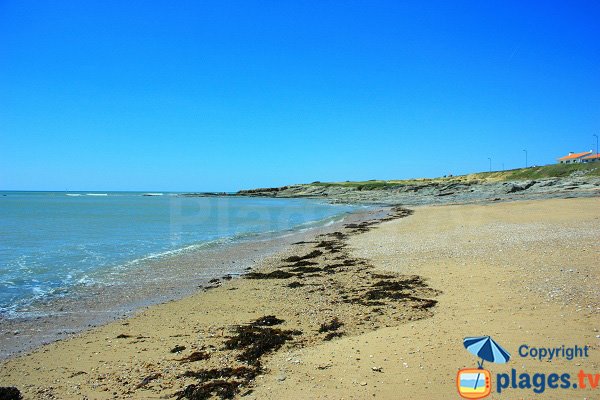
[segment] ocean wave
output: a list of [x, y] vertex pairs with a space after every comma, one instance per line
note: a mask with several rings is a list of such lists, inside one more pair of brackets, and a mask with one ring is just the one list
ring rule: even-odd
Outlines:
[[335, 215], [322, 219], [307, 221], [296, 226], [288, 230], [294, 232], [299, 231], [303, 231], [311, 229], [318, 227], [323, 227], [330, 226], [345, 219], [351, 211]]
[[204, 248], [216, 246], [221, 244], [225, 244], [234, 240], [234, 237], [224, 237], [216, 239], [192, 244], [182, 247], [164, 251], [156, 253], [151, 253], [142, 257], [140, 257], [125, 263], [120, 266], [121, 268], [142, 263], [142, 262], [166, 257], [187, 252]]
[[271, 240], [275, 237], [285, 237], [301, 231], [305, 231], [319, 227], [323, 227], [330, 226], [343, 220], [347, 216], [349, 212], [347, 212], [322, 219], [304, 222], [286, 230], [273, 230], [257, 232], [242, 232], [227, 236], [186, 245], [182, 247], [177, 248], [150, 254], [135, 259], [122, 264], [119, 269], [122, 269], [148, 261], [167, 257], [175, 255], [214, 247], [227, 244], [231, 244], [264, 238], [264, 240]]

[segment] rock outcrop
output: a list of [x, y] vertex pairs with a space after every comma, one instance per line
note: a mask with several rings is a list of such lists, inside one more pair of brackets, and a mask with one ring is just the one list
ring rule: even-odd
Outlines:
[[366, 189], [360, 186], [319, 184], [321, 183], [292, 185], [275, 188], [268, 188], [238, 191], [235, 195], [244, 196], [290, 198], [317, 198], [326, 199], [333, 202], [354, 203], [418, 205], [427, 204], [462, 203], [508, 200], [600, 196], [600, 177], [567, 177], [520, 181], [494, 182], [471, 181], [465, 182], [419, 182], [384, 186]]

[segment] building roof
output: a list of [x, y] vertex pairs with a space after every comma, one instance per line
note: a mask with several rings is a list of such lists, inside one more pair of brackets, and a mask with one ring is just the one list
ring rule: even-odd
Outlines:
[[566, 156], [560, 158], [557, 160], [569, 160], [576, 159], [592, 154], [592, 151], [588, 151], [586, 152], [574, 153], [570, 153]]
[[598, 159], [600, 158], [600, 154], [594, 154], [590, 155], [582, 158], [585, 159]]

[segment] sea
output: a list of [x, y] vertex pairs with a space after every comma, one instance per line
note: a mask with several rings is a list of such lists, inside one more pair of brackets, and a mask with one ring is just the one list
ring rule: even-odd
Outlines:
[[[103, 289], [119, 287], [122, 292], [135, 285], [152, 288], [147, 282], [169, 275], [169, 282], [189, 280], [187, 274], [206, 278], [226, 272], [227, 265], [212, 272], [208, 271], [211, 261], [209, 254], [222, 247], [262, 240], [274, 240], [297, 231], [330, 224], [341, 219], [357, 207], [349, 205], [336, 205], [313, 199], [280, 199], [225, 196], [219, 197], [193, 197], [175, 193], [111, 192], [27, 192], [5, 191], [0, 193], [0, 319], [29, 318], [59, 311], [60, 300], [92, 297], [91, 304], [104, 293], [117, 293]], [[185, 255], [194, 253], [193, 262], [187, 261]]]

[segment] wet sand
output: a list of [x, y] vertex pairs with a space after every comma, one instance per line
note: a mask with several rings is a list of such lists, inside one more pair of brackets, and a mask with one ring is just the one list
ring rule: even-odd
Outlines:
[[[490, 334], [514, 355], [509, 364], [490, 366], [492, 373], [509, 371], [558, 372], [598, 371], [599, 252], [599, 198], [414, 208], [414, 215], [398, 209], [394, 219], [354, 224], [304, 240], [262, 260], [249, 278], [222, 281], [214, 288], [177, 301], [151, 307], [134, 317], [103, 326], [3, 363], [0, 373], [0, 386], [16, 386], [29, 398], [192, 398], [207, 394], [262, 399], [456, 398], [455, 379], [458, 368], [476, 367], [476, 359], [462, 348], [462, 337]], [[522, 342], [539, 346], [566, 345], [592, 345], [588, 359], [547, 363], [518, 357], [516, 350]], [[526, 398], [535, 395], [530, 391], [511, 390], [493, 398]], [[539, 398], [566, 398], [564, 390], [546, 390]], [[593, 398], [594, 392], [569, 390], [569, 398]]]

